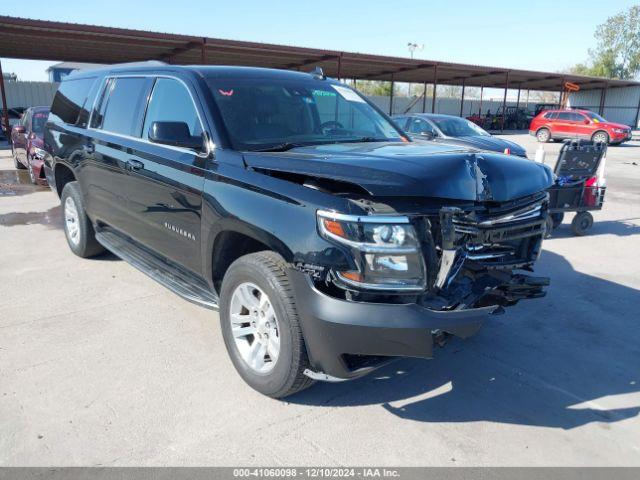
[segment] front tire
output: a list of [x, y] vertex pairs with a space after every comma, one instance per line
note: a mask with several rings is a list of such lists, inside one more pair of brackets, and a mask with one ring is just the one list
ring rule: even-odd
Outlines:
[[541, 143], [546, 143], [550, 141], [551, 139], [551, 135], [550, 131], [546, 128], [541, 128], [536, 132], [536, 136], [537, 140]]
[[77, 181], [73, 181], [66, 184], [63, 190], [61, 198], [63, 215], [63, 221], [64, 229], [68, 244], [73, 253], [83, 258], [91, 257], [104, 252], [104, 247], [97, 242], [94, 230], [90, 220], [86, 214], [82, 197]]
[[260, 393], [275, 398], [284, 398], [311, 386], [315, 382], [303, 374], [309, 366], [304, 340], [300, 326], [293, 292], [287, 275], [285, 263], [281, 256], [270, 250], [242, 256], [231, 265], [225, 275], [221, 286], [220, 316], [222, 332], [227, 350], [234, 366], [245, 382]]
[[593, 143], [603, 143], [608, 144], [609, 142], [609, 135], [604, 131], [599, 131], [595, 133], [594, 133], [591, 139]]

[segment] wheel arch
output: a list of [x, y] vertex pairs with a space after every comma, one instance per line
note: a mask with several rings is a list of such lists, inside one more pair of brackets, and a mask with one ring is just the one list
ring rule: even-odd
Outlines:
[[53, 174], [55, 181], [55, 189], [58, 197], [62, 197], [62, 192], [66, 184], [72, 181], [77, 181], [75, 174], [71, 168], [67, 165], [63, 163], [56, 163], [53, 170]]
[[595, 131], [594, 131], [590, 138], [593, 139], [596, 135], [600, 133], [604, 133], [605, 134], [607, 138], [607, 142], [609, 142], [611, 140], [611, 136], [607, 130], [603, 129], [599, 129]]
[[205, 261], [209, 275], [209, 281], [218, 294], [225, 274], [231, 264], [240, 257], [248, 254], [266, 250], [275, 252], [282, 256], [285, 261], [290, 262], [293, 258], [293, 253], [283, 242], [270, 233], [255, 227], [239, 222], [224, 222], [211, 240], [207, 250], [208, 254]]

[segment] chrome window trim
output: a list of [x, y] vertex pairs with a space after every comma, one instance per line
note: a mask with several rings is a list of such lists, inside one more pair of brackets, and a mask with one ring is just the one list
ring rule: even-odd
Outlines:
[[[203, 133], [206, 133], [206, 137], [211, 138], [211, 136], [206, 129], [195, 99], [186, 82], [178, 77], [167, 74], [125, 74], [121, 75], [115, 74], [107, 75], [102, 78], [100, 87], [94, 99], [86, 129], [89, 131], [100, 132], [126, 139], [138, 141], [145, 144], [158, 146], [185, 153], [189, 153], [206, 158], [216, 145], [206, 145], [205, 151], [196, 151], [188, 148], [151, 142], [143, 137], [144, 132], [138, 137], [122, 134], [99, 128], [94, 128], [91, 126], [96, 104], [98, 100], [104, 93], [105, 85], [109, 79], [128, 78], [151, 78], [155, 79], [162, 78], [166, 78], [176, 80], [182, 84], [186, 89], [194, 107]], [[155, 88], [155, 81], [146, 100], [145, 107], [145, 114], [143, 118], [143, 126], [146, 118], [146, 114], [151, 97]]]

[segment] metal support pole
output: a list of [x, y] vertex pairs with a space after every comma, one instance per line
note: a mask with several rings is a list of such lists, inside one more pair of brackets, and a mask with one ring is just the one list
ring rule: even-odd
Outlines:
[[479, 116], [482, 117], [482, 113], [483, 95], [483, 91], [484, 87], [482, 84], [480, 92], [479, 112]]
[[463, 79], [462, 85], [462, 89], [460, 107], [460, 115], [458, 116], [462, 117], [463, 116], [463, 112], [465, 93], [465, 79]]
[[393, 104], [394, 92], [394, 88], [395, 82], [394, 84], [393, 74], [391, 77], [391, 83], [390, 98], [389, 111], [389, 115], [393, 115]]
[[506, 118], [506, 105], [507, 93], [509, 85], [509, 71], [507, 71], [506, 74], [506, 81], [503, 100], [503, 106], [501, 124], [501, 132], [504, 132], [504, 126]]
[[0, 89], [2, 101], [3, 109], [3, 120], [5, 128], [8, 143], [12, 142], [11, 141], [10, 128], [9, 124], [8, 107], [6, 99], [6, 96], [4, 78], [0, 61]]
[[438, 77], [438, 64], [435, 64], [434, 67], [433, 87], [432, 98], [432, 109], [431, 113], [435, 113], [436, 98], [436, 94]]
[[338, 57], [338, 61], [337, 70], [338, 68], [337, 75], [338, 81], [341, 81], [341, 70], [342, 56], [342, 52]]
[[640, 87], [639, 90], [639, 96], [638, 105], [635, 118], [635, 123], [632, 129], [632, 130], [638, 128], [638, 123], [640, 119]]
[[427, 88], [427, 83], [425, 80], [424, 85], [423, 97], [422, 106], [422, 113], [426, 113], [426, 106]]
[[603, 116], [606, 101], [606, 97], [608, 89], [608, 82], [607, 82], [602, 90], [601, 95], [599, 111], [598, 113]]
[[529, 102], [530, 94], [530, 90], [528, 89], [527, 88], [526, 104], [525, 106], [528, 110]]
[[517, 98], [516, 107], [517, 109], [519, 106], [521, 91], [521, 87], [519, 86], [517, 94]]

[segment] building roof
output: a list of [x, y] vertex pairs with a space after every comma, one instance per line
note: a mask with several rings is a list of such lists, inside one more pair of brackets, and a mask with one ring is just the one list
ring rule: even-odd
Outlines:
[[394, 80], [399, 82], [432, 83], [437, 76], [437, 84], [476, 86], [557, 91], [568, 81], [578, 85], [584, 90], [600, 88], [640, 85], [637, 81], [616, 80], [551, 72], [545, 72], [397, 57], [241, 41], [98, 26], [0, 16], [0, 57], [49, 60], [62, 60], [70, 62], [93, 62], [107, 64], [155, 59], [177, 64], [243, 65], [307, 71], [316, 66], [321, 66], [326, 74], [333, 77], [378, 80]]

